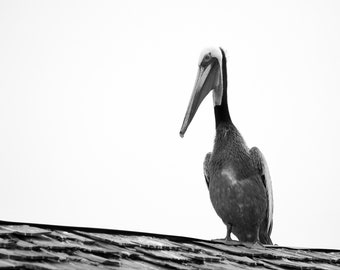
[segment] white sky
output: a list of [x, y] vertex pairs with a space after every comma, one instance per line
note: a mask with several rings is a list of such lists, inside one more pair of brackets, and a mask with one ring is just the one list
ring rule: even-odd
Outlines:
[[123, 229], [190, 236], [208, 239], [225, 237], [225, 227], [212, 208], [201, 167], [206, 153], [212, 149], [215, 130], [211, 95], [202, 103], [183, 140], [178, 135], [195, 80], [199, 53], [208, 45], [223, 46], [228, 52], [229, 102], [232, 119], [250, 147], [258, 146], [266, 157], [272, 177], [274, 192], [274, 224], [272, 240], [279, 245], [340, 248], [340, 199], [339, 195], [340, 105], [340, 1], [64, 1], [0, 1], [0, 178], [2, 186], [0, 219], [4, 220]]

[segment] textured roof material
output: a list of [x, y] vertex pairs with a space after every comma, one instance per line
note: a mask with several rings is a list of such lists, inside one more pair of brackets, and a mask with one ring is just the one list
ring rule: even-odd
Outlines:
[[259, 247], [248, 247], [241, 245], [227, 245], [216, 242], [183, 237], [116, 230], [58, 226], [37, 224], [19, 223], [0, 221], [0, 269], [21, 269], [54, 270], [62, 269], [69, 270], [81, 269], [86, 270], [113, 269], [178, 269], [182, 270], [197, 269], [250, 269], [254, 270], [269, 269], [313, 269], [317, 270], [334, 269], [340, 269], [340, 250], [318, 249], [301, 249], [275, 246]]

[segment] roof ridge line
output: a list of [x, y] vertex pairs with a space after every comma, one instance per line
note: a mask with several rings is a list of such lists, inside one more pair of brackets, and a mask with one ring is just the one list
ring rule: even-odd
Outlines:
[[[71, 231], [80, 231], [92, 233], [120, 234], [134, 236], [145, 236], [162, 238], [170, 240], [176, 242], [199, 242], [214, 243], [213, 240], [202, 239], [190, 237], [173, 235], [162, 234], [146, 232], [138, 231], [134, 231], [115, 229], [88, 227], [74, 226], [62, 225], [44, 224], [40, 223], [24, 222], [10, 221], [0, 220], [0, 225], [25, 225], [32, 226], [44, 229]], [[307, 251], [334, 252], [340, 252], [340, 249], [324, 248], [291, 247], [287, 246], [273, 245], [265, 245], [265, 248], [274, 249], [283, 249], [298, 250]], [[217, 243], [222, 244], [221, 241]]]
[[134, 231], [115, 229], [104, 228], [88, 227], [77, 226], [61, 225], [48, 224], [38, 223], [25, 222], [11, 221], [0, 220], [0, 225], [24, 225], [33, 226], [45, 229], [62, 230], [82, 231], [86, 232], [99, 233], [111, 233], [128, 235], [145, 236], [156, 237], [170, 239], [174, 241], [184, 241], [189, 242], [196, 241], [211, 242], [211, 240], [202, 239], [190, 237], [173, 235], [162, 234], [146, 232], [138, 231]]

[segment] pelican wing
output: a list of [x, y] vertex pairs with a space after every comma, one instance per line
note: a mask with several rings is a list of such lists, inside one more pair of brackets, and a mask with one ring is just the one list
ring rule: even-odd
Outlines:
[[204, 174], [206, 182], [208, 189], [209, 189], [210, 178], [209, 175], [209, 165], [211, 154], [211, 152], [209, 152], [208, 154], [207, 152], [203, 165]]
[[268, 219], [267, 230], [268, 236], [270, 236], [273, 224], [273, 195], [271, 178], [269, 172], [268, 166], [265, 159], [263, 154], [262, 153], [257, 147], [254, 147], [250, 149], [250, 153], [251, 157], [261, 176], [262, 180], [267, 192], [268, 203], [267, 214], [267, 221]]

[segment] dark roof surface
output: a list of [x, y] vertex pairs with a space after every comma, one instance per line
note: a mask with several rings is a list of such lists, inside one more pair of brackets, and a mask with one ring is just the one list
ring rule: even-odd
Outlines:
[[39, 270], [72, 269], [93, 270], [102, 269], [237, 269], [340, 269], [340, 250], [312, 249], [300, 249], [276, 246], [258, 247], [248, 247], [240, 245], [227, 245], [215, 242], [183, 237], [114, 230], [87, 228], [70, 227], [0, 221], [0, 269], [35, 269]]

